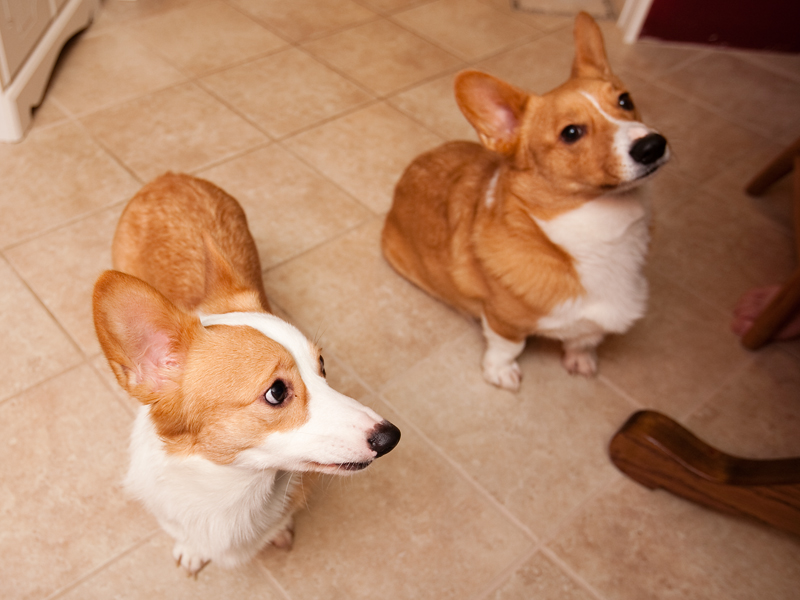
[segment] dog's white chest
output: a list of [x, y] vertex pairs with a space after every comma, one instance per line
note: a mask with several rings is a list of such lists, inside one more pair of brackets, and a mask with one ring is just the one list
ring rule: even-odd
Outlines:
[[537, 223], [548, 237], [571, 256], [586, 294], [558, 305], [547, 317], [541, 318], [537, 326], [540, 334], [559, 339], [567, 339], [599, 333], [622, 333], [644, 314], [647, 300], [647, 283], [642, 273], [649, 242], [649, 211], [640, 199], [630, 194], [620, 196], [602, 197], [587, 203], [580, 208], [547, 221], [536, 219]]

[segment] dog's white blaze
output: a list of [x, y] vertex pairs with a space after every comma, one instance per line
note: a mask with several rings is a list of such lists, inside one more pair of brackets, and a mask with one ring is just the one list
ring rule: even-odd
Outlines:
[[648, 293], [646, 280], [641, 271], [645, 260], [649, 242], [649, 211], [641, 200], [627, 193], [620, 196], [605, 196], [588, 202], [581, 207], [549, 220], [532, 217], [550, 239], [571, 255], [586, 293], [559, 305], [547, 316], [540, 319], [537, 328], [542, 335], [565, 340], [607, 333], [622, 333], [644, 315]]
[[487, 187], [485, 198], [485, 204], [487, 208], [492, 206], [495, 201], [496, 188], [499, 179], [500, 171], [499, 167], [495, 172], [490, 181]]
[[[600, 114], [606, 120], [617, 127], [614, 135], [613, 152], [619, 159], [621, 167], [620, 177], [626, 182], [634, 181], [643, 175], [647, 170], [647, 166], [637, 163], [630, 155], [630, 150], [634, 142], [644, 137], [653, 131], [640, 122], [618, 119], [608, 114], [600, 105], [595, 97], [583, 90], [579, 93], [584, 96]], [[667, 151], [660, 162], [665, 162], [668, 156]]]
[[273, 315], [258, 313], [229, 313], [225, 314], [201, 316], [201, 323], [205, 326], [215, 325], [246, 326], [255, 329], [283, 346], [293, 357], [308, 392], [308, 420], [297, 429], [270, 433], [259, 446], [241, 452], [235, 463], [255, 468], [277, 468], [289, 470], [305, 470], [311, 462], [327, 465], [358, 462], [370, 462], [377, 454], [367, 445], [368, 433], [383, 420], [377, 413], [356, 401], [332, 389], [318, 372], [318, 357], [312, 352], [309, 340], [292, 325]]

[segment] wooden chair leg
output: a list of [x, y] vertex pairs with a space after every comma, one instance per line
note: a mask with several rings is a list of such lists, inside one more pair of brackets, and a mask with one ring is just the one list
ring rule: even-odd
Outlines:
[[653, 411], [641, 411], [634, 414], [614, 436], [609, 447], [611, 459], [620, 470], [634, 480], [652, 489], [662, 488], [674, 494], [697, 503], [726, 513], [754, 518], [780, 529], [800, 535], [800, 457], [772, 460], [749, 460], [726, 454], [708, 445], [669, 417]]
[[794, 228], [797, 256], [800, 257], [800, 153], [794, 157], [793, 184], [793, 198], [794, 220]]
[[798, 139], [788, 148], [777, 157], [746, 186], [747, 193], [753, 195], [759, 195], [765, 191], [770, 185], [790, 172], [793, 167], [795, 158], [800, 152], [800, 139]]
[[[800, 312], [800, 268], [798, 268], [767, 307], [760, 314], [742, 338], [742, 345], [751, 350], [757, 350], [767, 343], [794, 317]], [[777, 158], [748, 185], [747, 192], [753, 194], [760, 194], [773, 182], [793, 169], [793, 177], [794, 227], [797, 252], [800, 257], [800, 138], [794, 144]]]

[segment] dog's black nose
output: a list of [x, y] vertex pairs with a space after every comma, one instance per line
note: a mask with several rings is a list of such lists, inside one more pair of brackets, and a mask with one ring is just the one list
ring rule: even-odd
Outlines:
[[629, 154], [635, 161], [641, 164], [649, 165], [655, 162], [664, 155], [667, 143], [666, 139], [661, 135], [657, 133], [651, 133], [636, 141], [630, 150]]
[[397, 444], [401, 436], [400, 430], [388, 421], [384, 421], [375, 426], [371, 435], [368, 440], [370, 448], [377, 453], [376, 458], [382, 456], [392, 450]]

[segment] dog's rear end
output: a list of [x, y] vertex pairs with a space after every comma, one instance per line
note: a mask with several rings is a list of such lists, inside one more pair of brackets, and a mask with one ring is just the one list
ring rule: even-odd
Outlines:
[[236, 200], [210, 182], [182, 174], [167, 173], [149, 183], [130, 201], [121, 218], [112, 244], [112, 261], [115, 269], [133, 275], [150, 284], [183, 310], [209, 314], [234, 311], [270, 311], [262, 280], [259, 256], [243, 210]]

